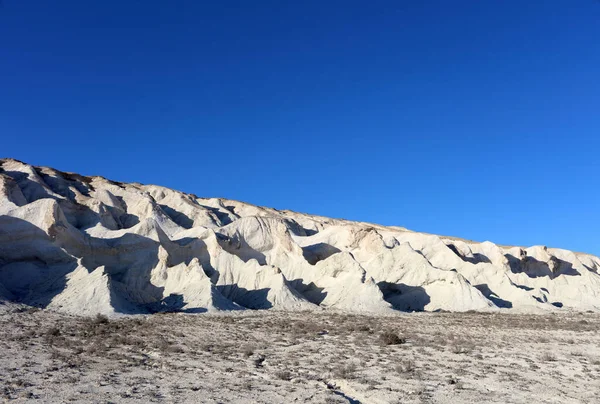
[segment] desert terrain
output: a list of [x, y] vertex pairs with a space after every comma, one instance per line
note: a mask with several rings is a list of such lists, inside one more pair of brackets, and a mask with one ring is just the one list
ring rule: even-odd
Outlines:
[[31, 165], [12, 159], [0, 159], [0, 396], [5, 401], [57, 403], [198, 402], [208, 403], [289, 402], [332, 403], [600, 403], [600, 258], [549, 246], [513, 247], [411, 231], [402, 227], [356, 222], [258, 206], [222, 198], [204, 198], [154, 185], [128, 184]]
[[71, 402], [116, 403], [140, 402], [267, 403], [297, 402], [326, 403], [600, 403], [600, 316], [591, 313], [534, 315], [501, 313], [418, 313], [370, 316], [323, 311], [313, 312], [246, 311], [221, 314], [191, 314], [173, 313], [128, 316], [115, 319], [104, 317], [78, 317], [19, 306], [3, 305], [0, 317], [0, 394], [4, 400], [14, 402]]

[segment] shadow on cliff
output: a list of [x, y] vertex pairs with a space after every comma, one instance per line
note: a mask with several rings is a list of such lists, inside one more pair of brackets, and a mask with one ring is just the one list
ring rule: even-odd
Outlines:
[[463, 255], [460, 252], [454, 244], [447, 244], [447, 247], [451, 250], [460, 258], [464, 261], [467, 262], [474, 264], [483, 263], [491, 263], [491, 261], [486, 255], [479, 253], [473, 253], [471, 258]]
[[77, 267], [77, 260], [55, 244], [53, 240], [44, 231], [25, 220], [8, 216], [0, 216], [0, 282], [14, 297], [15, 301], [46, 308], [53, 298], [65, 289], [67, 282], [67, 275]]
[[251, 290], [246, 289], [234, 284], [229, 285], [222, 285], [216, 286], [217, 290], [226, 298], [245, 308], [256, 310], [273, 308], [272, 304], [268, 299], [268, 295], [270, 288]]
[[233, 222], [227, 213], [222, 212], [222, 211], [217, 208], [212, 207], [204, 205], [198, 203], [199, 206], [207, 210], [213, 214], [219, 221], [222, 226], [225, 226]]
[[320, 305], [327, 296], [327, 292], [324, 292], [324, 288], [319, 287], [312, 282], [307, 284], [302, 278], [297, 278], [299, 279], [290, 280], [289, 285], [297, 292], [307, 300], [313, 304]]
[[172, 208], [167, 205], [158, 205], [167, 216], [175, 223], [179, 226], [190, 230], [193, 226], [193, 220], [182, 212], [176, 210]]
[[518, 258], [510, 254], [506, 254], [505, 256], [508, 260], [511, 272], [515, 273], [523, 273], [531, 278], [546, 277], [553, 279], [561, 275], [570, 276], [580, 276], [581, 274], [573, 267], [572, 263], [562, 260], [554, 256], [547, 262], [540, 261], [535, 258], [530, 256], [526, 256], [522, 258]]
[[266, 257], [263, 253], [256, 250], [249, 246], [243, 238], [237, 237], [232, 237], [219, 233], [215, 233], [218, 242], [221, 248], [230, 254], [234, 255], [241, 259], [242, 261], [247, 262], [252, 259], [254, 259], [261, 265], [267, 265]]
[[184, 308], [186, 305], [183, 295], [179, 294], [172, 293], [160, 301], [146, 306], [150, 312], [155, 313], [169, 313], [178, 312], [194, 314], [204, 313], [208, 311], [206, 308], [199, 307], [189, 308]]
[[397, 310], [406, 312], [419, 311], [424, 311], [426, 306], [431, 302], [430, 297], [422, 286], [411, 286], [401, 283], [393, 283], [382, 281], [377, 284], [382, 293], [385, 300], [392, 305], [393, 308]]
[[338, 248], [326, 243], [318, 243], [306, 247], [302, 247], [303, 256], [309, 264], [314, 265], [320, 261], [324, 260], [337, 253], [342, 252]]
[[[54, 237], [50, 237], [46, 232], [25, 220], [8, 216], [0, 216], [0, 283], [20, 302], [45, 307], [59, 294], [66, 289], [69, 274], [77, 268], [77, 257], [82, 257], [80, 264], [90, 272], [101, 266], [105, 266], [105, 272], [109, 278], [108, 284], [111, 302], [128, 302], [132, 304], [114, 304], [115, 309], [123, 308], [127, 314], [144, 313], [148, 311], [142, 305], [162, 300], [163, 288], [154, 286], [150, 281], [151, 272], [158, 264], [159, 243], [149, 238], [134, 234], [127, 234], [116, 239], [98, 239], [81, 234], [76, 229], [57, 226], [50, 229]], [[76, 231], [82, 237], [74, 237], [70, 232]]]
[[494, 303], [497, 307], [502, 308], [512, 308], [513, 306], [512, 302], [502, 299], [496, 294], [491, 290], [487, 284], [474, 285], [474, 287], [480, 291], [486, 298]]
[[[93, 188], [90, 183], [84, 181], [85, 177], [63, 173], [60, 178], [51, 176], [34, 169], [39, 176], [43, 183], [36, 182], [29, 178], [29, 174], [17, 171], [2, 171], [12, 177], [18, 185], [28, 203], [43, 199], [53, 199], [58, 203], [68, 222], [74, 227], [81, 230], [95, 226], [99, 223], [111, 230], [126, 229], [132, 227], [140, 222], [139, 217], [126, 212], [126, 206], [122, 198], [112, 195], [125, 206], [125, 210], [101, 203], [99, 208], [102, 214], [94, 211], [88, 207], [77, 202], [76, 195], [71, 188], [72, 187], [85, 196], [89, 197]], [[66, 182], [67, 186], [60, 181]], [[63, 198], [57, 197], [56, 195], [62, 196]]]

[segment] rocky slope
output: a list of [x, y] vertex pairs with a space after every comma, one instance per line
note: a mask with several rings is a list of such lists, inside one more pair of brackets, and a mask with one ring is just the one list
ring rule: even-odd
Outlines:
[[359, 312], [374, 312], [450, 310], [454, 311], [511, 309], [521, 311], [560, 310], [600, 310], [600, 259], [594, 256], [540, 246], [507, 248], [488, 242], [478, 243], [415, 232], [402, 228], [347, 221], [261, 207], [221, 198], [202, 198], [157, 186], [119, 183], [100, 177], [87, 177], [43, 167], [36, 167], [11, 159], [2, 159], [0, 163], [0, 300], [19, 302], [76, 314], [131, 314], [173, 310], [194, 313], [210, 311], [255, 309], [316, 310], [331, 308]]

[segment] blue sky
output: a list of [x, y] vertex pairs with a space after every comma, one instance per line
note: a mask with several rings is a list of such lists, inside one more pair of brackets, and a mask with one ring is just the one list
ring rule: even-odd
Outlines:
[[0, 155], [83, 174], [97, 174], [116, 180], [158, 184], [205, 196], [219, 196], [284, 209], [406, 227], [421, 231], [517, 245], [541, 244], [600, 254], [600, 163], [600, 2], [595, 0], [413, 1], [66, 1], [4, 0], [0, 12]]

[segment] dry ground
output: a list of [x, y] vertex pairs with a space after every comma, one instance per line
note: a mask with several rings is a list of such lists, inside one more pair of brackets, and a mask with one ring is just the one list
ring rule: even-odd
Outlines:
[[404, 403], [600, 403], [600, 316], [591, 314], [519, 315], [514, 314], [438, 313], [399, 314], [391, 317], [361, 316], [327, 312], [309, 313], [251, 312], [216, 315], [162, 314], [108, 320], [102, 317], [87, 319], [31, 309], [5, 307], [0, 313], [0, 400], [19, 402], [180, 402], [225, 403], [229, 402]]

